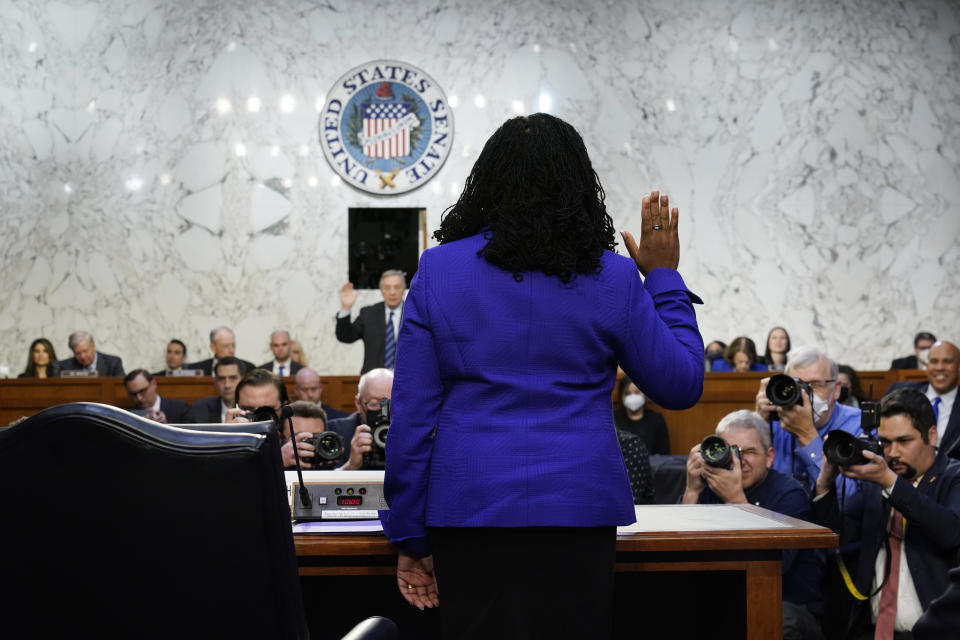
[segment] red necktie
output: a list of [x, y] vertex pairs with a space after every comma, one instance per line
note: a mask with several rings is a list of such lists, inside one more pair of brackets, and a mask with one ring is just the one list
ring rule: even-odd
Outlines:
[[890, 524], [889, 543], [889, 554], [887, 560], [889, 564], [889, 576], [886, 584], [882, 590], [875, 629], [874, 640], [892, 640], [893, 636], [897, 608], [901, 546], [903, 534], [903, 516], [898, 510], [894, 509]]

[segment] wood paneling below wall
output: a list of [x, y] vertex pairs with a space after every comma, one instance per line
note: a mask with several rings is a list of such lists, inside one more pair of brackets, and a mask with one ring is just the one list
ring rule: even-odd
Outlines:
[[[759, 373], [707, 373], [701, 400], [692, 408], [682, 411], [663, 410], [651, 401], [647, 406], [663, 414], [670, 432], [671, 453], [684, 455], [714, 429], [719, 420], [729, 412], [740, 409], [753, 409], [760, 380], [768, 374]], [[97, 402], [125, 408], [132, 407], [121, 378], [61, 378], [57, 379], [18, 379], [0, 380], [0, 427], [22, 416], [30, 416], [45, 408], [68, 402]], [[211, 377], [158, 377], [159, 393], [163, 396], [181, 399], [189, 403], [217, 393]], [[325, 404], [350, 412], [354, 411], [354, 402], [359, 376], [323, 376], [323, 398]], [[873, 384], [873, 397], [878, 398], [891, 383], [901, 380], [927, 381], [924, 371], [858, 371], [865, 391]], [[287, 389], [294, 398], [293, 378], [285, 378]], [[619, 407], [619, 399], [614, 391], [613, 404]]]

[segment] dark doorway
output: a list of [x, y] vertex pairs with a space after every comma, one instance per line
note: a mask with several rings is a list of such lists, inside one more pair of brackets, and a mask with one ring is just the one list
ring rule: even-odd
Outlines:
[[421, 245], [420, 240], [421, 233], [425, 233], [425, 209], [417, 208], [348, 208], [348, 244], [349, 278], [357, 289], [378, 289], [381, 272], [390, 269], [399, 269], [406, 272], [408, 284], [417, 270]]

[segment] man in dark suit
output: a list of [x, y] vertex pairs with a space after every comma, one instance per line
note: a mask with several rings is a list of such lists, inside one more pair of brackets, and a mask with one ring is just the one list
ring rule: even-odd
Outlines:
[[[812, 508], [815, 521], [829, 526], [842, 534], [841, 544], [859, 541], [859, 559], [854, 583], [857, 591], [871, 596], [855, 604], [851, 614], [849, 638], [894, 638], [893, 634], [909, 632], [922, 613], [948, 586], [948, 571], [955, 563], [960, 544], [960, 464], [936, 450], [937, 434], [932, 405], [923, 393], [913, 388], [903, 388], [881, 399], [878, 434], [884, 457], [864, 450], [865, 463], [838, 468], [824, 456], [816, 485]], [[843, 513], [839, 511], [835, 481], [838, 471], [847, 477], [862, 480], [862, 491], [848, 498]]]
[[341, 290], [341, 299], [342, 309], [337, 313], [336, 336], [340, 342], [351, 343], [362, 339], [364, 344], [364, 357], [361, 374], [376, 368], [394, 369], [396, 353], [396, 338], [398, 334], [403, 302], [403, 295], [406, 288], [406, 274], [398, 270], [387, 270], [382, 275], [380, 281], [380, 290], [384, 301], [361, 309], [356, 320], [351, 323], [351, 310], [357, 299], [358, 295], [351, 282], [346, 283]]
[[[215, 364], [221, 359], [229, 356], [234, 357], [236, 340], [234, 332], [229, 327], [221, 326], [213, 329], [210, 333], [210, 348], [213, 353], [213, 357], [208, 359], [188, 364], [185, 368], [201, 370], [203, 374], [209, 376], [214, 375]], [[253, 364], [245, 360], [239, 359], [246, 372], [255, 368]]]
[[322, 403], [322, 399], [323, 383], [318, 373], [310, 367], [303, 367], [296, 373], [294, 387], [297, 398], [301, 400], [314, 403], [321, 407], [324, 411], [328, 420], [332, 420], [342, 418], [347, 416], [346, 412], [333, 408]]
[[183, 423], [189, 410], [187, 403], [176, 399], [161, 397], [157, 391], [157, 381], [150, 373], [143, 369], [135, 369], [125, 376], [124, 383], [128, 394], [134, 404], [134, 409], [139, 413], [143, 413], [144, 417], [159, 422], [169, 424]]
[[165, 369], [154, 373], [154, 376], [180, 375], [185, 372], [183, 365], [185, 361], [187, 353], [187, 348], [184, 342], [178, 339], [171, 339], [167, 345], [165, 357], [166, 363]]
[[914, 339], [915, 354], [901, 358], [894, 359], [891, 364], [890, 370], [905, 369], [923, 369], [926, 362], [926, 353], [936, 341], [936, 337], [932, 333], [926, 332], [919, 332]]
[[214, 383], [219, 395], [203, 398], [195, 401], [186, 416], [185, 422], [195, 424], [222, 423], [226, 421], [227, 410], [236, 406], [235, 389], [247, 370], [240, 360], [232, 356], [226, 356], [218, 361], [215, 372]]
[[272, 333], [269, 346], [275, 357], [273, 361], [262, 364], [258, 368], [267, 370], [281, 377], [294, 375], [303, 368], [303, 365], [291, 359], [291, 344], [289, 332], [285, 330], [277, 330]]
[[74, 357], [59, 361], [58, 365], [61, 371], [79, 371], [84, 370], [94, 372], [99, 376], [112, 377], [124, 377], [123, 363], [120, 357], [96, 351], [94, 337], [86, 331], [78, 331], [71, 334], [68, 341], [69, 346], [74, 353]]
[[374, 436], [369, 425], [370, 419], [381, 407], [382, 398], [390, 399], [392, 394], [393, 372], [389, 369], [375, 368], [361, 376], [355, 401], [357, 411], [343, 418], [329, 421], [327, 429], [340, 434], [344, 441], [347, 462], [340, 468], [344, 470], [360, 470], [364, 468], [363, 454], [374, 449]]
[[899, 388], [914, 387], [923, 392], [933, 405], [937, 425], [939, 449], [954, 458], [960, 459], [960, 409], [956, 403], [959, 376], [960, 378], [960, 350], [951, 342], [941, 341], [934, 344], [929, 351], [929, 359], [926, 369], [928, 383], [898, 382], [889, 387], [887, 394]]

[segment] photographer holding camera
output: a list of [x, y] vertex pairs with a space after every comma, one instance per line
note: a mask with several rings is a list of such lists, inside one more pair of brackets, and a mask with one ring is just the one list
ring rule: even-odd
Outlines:
[[[768, 393], [768, 386], [777, 376], [762, 379], [756, 398], [756, 411], [769, 422], [772, 434], [772, 445], [776, 454], [772, 467], [781, 473], [792, 475], [808, 492], [812, 491], [814, 483], [820, 472], [824, 434], [832, 430], [842, 430], [854, 436], [860, 436], [861, 413], [858, 409], [837, 403], [841, 390], [838, 380], [838, 365], [815, 346], [803, 346], [790, 351], [784, 373], [797, 381], [796, 393], [786, 397]], [[858, 491], [858, 482], [844, 483], [844, 490], [849, 495]], [[776, 404], [769, 396], [774, 395], [780, 404]]]
[[[960, 544], [960, 464], [938, 451], [936, 421], [930, 401], [918, 389], [904, 388], [885, 396], [880, 403], [879, 443], [883, 457], [865, 447], [857, 457], [862, 463], [838, 467], [825, 455], [816, 481], [813, 508], [814, 521], [829, 527], [841, 534], [841, 544], [859, 541], [859, 559], [854, 583], [856, 602], [851, 612], [849, 626], [851, 638], [911, 638], [910, 629], [936, 596], [945, 591], [949, 583], [948, 570], [955, 565]], [[841, 514], [836, 486], [838, 474], [864, 482], [861, 492], [847, 499]]]
[[[680, 502], [686, 504], [750, 503], [789, 516], [805, 520], [810, 518], [809, 502], [804, 488], [793, 478], [774, 469], [775, 451], [771, 445], [769, 426], [761, 416], [749, 410], [739, 410], [726, 415], [716, 427], [715, 433], [719, 438], [709, 436], [704, 442], [693, 447], [687, 461], [686, 488]], [[823, 638], [818, 618], [824, 613], [820, 586], [824, 557], [818, 550], [784, 550], [782, 557], [783, 638], [788, 639], [819, 640]]]
[[340, 434], [345, 442], [347, 461], [340, 469], [345, 470], [357, 470], [375, 468], [383, 468], [382, 464], [371, 466], [371, 457], [380, 460], [384, 458], [386, 430], [377, 430], [381, 437], [375, 438], [374, 427], [384, 399], [390, 400], [393, 382], [393, 372], [389, 369], [375, 368], [362, 375], [359, 381], [355, 404], [357, 411], [344, 418], [330, 421], [328, 428]]

